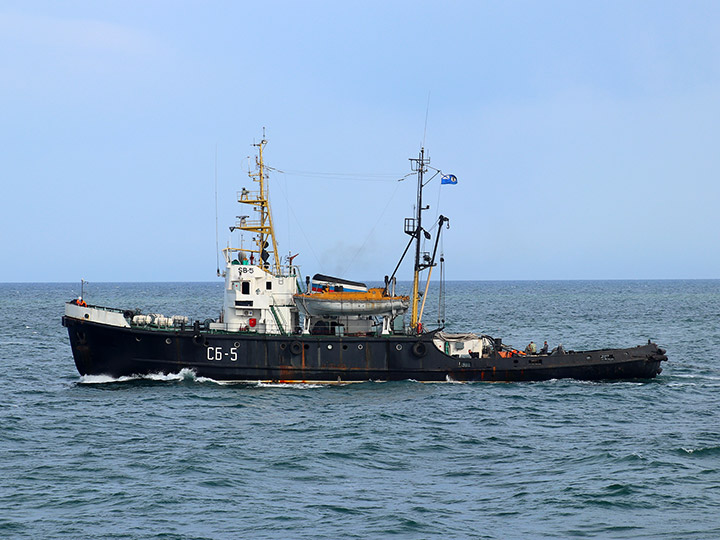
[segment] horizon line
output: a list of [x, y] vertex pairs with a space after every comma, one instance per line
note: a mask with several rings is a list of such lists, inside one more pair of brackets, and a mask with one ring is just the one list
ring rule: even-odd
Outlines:
[[[720, 281], [720, 278], [706, 278], [701, 278], [531, 278], [509, 279], [448, 279], [445, 283], [464, 282], [548, 282], [571, 281], [582, 282], [619, 281]], [[135, 281], [91, 281], [85, 280], [85, 283], [104, 284], [129, 284], [162, 283], [198, 283], [209, 284], [214, 283], [223, 284], [224, 281], [181, 280], [159, 281], [154, 280], [146, 281], [141, 280]], [[75, 284], [79, 281], [0, 281], [0, 285], [43, 284]], [[370, 283], [382, 283], [382, 280], [373, 279], [365, 280]], [[412, 280], [398, 280], [398, 283], [412, 283]], [[430, 283], [438, 283], [436, 280]]]

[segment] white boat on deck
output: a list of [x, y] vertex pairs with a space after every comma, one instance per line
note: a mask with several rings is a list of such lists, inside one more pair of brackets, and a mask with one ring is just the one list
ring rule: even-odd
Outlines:
[[296, 305], [306, 316], [339, 317], [337, 316], [351, 317], [355, 316], [360, 317], [378, 316], [394, 318], [398, 315], [402, 315], [409, 309], [410, 301], [408, 296], [396, 296], [389, 293], [388, 288], [368, 288], [366, 284], [316, 273], [307, 284], [307, 292], [303, 294], [299, 293], [293, 296]]
[[350, 316], [354, 315], [369, 316], [387, 316], [392, 317], [404, 313], [408, 310], [410, 303], [409, 296], [389, 296], [384, 293], [384, 288], [371, 288], [364, 292], [330, 291], [294, 295], [294, 300], [297, 307], [309, 316]]

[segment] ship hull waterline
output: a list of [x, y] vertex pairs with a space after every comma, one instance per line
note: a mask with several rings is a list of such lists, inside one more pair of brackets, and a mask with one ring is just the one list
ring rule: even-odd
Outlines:
[[242, 381], [342, 383], [350, 382], [411, 380], [423, 382], [494, 382], [539, 381], [568, 378], [580, 380], [626, 380], [655, 378], [661, 371], [661, 362], [668, 359], [655, 343], [626, 349], [609, 349], [566, 353], [558, 355], [533, 355], [504, 358], [494, 353], [490, 357], [474, 358], [448, 356], [434, 346], [431, 333], [415, 336], [369, 336], [266, 335], [242, 332], [238, 333], [197, 332], [193, 330], [125, 328], [64, 316], [63, 325], [67, 327], [76, 368], [81, 375], [106, 375], [114, 378], [177, 373], [188, 368], [198, 376], [220, 381]]

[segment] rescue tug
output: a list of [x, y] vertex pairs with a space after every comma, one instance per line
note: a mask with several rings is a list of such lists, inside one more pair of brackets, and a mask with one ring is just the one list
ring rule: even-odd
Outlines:
[[[81, 375], [135, 376], [176, 373], [189, 368], [197, 375], [219, 381], [335, 383], [413, 379], [419, 381], [536, 381], [563, 378], [587, 380], [651, 379], [660, 373], [665, 351], [652, 342], [631, 348], [578, 351], [557, 350], [540, 354], [526, 354], [502, 343], [502, 339], [485, 335], [445, 333], [441, 319], [437, 328], [429, 332], [421, 324], [431, 275], [436, 263], [439, 236], [449, 219], [439, 216], [433, 252], [421, 252], [421, 239], [432, 239], [422, 226], [423, 208], [422, 188], [441, 171], [426, 180], [430, 161], [423, 148], [411, 162], [413, 172], [417, 172], [417, 196], [415, 217], [405, 219], [405, 232], [411, 237], [392, 275], [385, 278], [384, 288], [368, 288], [365, 284], [319, 274], [303, 283], [292, 257], [279, 258], [267, 188], [267, 168], [262, 157], [267, 140], [257, 143], [256, 171], [249, 173], [257, 189], [238, 192], [238, 203], [254, 208], [255, 217], [241, 216], [232, 228], [251, 234], [255, 243], [251, 249], [228, 247], [224, 249], [224, 304], [218, 320], [190, 321], [187, 317], [143, 314], [136, 310], [87, 305], [82, 298], [66, 303], [62, 324], [67, 328], [75, 364]], [[395, 295], [395, 274], [412, 246], [415, 256], [411, 296]], [[420, 273], [428, 270], [424, 295], [420, 291]], [[410, 311], [409, 324], [405, 312]]]

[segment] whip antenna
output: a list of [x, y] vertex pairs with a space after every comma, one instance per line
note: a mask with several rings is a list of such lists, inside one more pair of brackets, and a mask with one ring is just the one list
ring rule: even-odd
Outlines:
[[428, 95], [426, 110], [426, 113], [424, 129], [423, 140], [422, 147], [425, 147], [426, 135], [427, 127], [427, 123], [429, 111], [430, 96], [430, 92], [429, 90]]
[[215, 207], [216, 243], [216, 254], [217, 276], [220, 277], [219, 260], [219, 244], [218, 221], [218, 213], [217, 174], [217, 143], [215, 149], [215, 156], [214, 177], [215, 199]]

